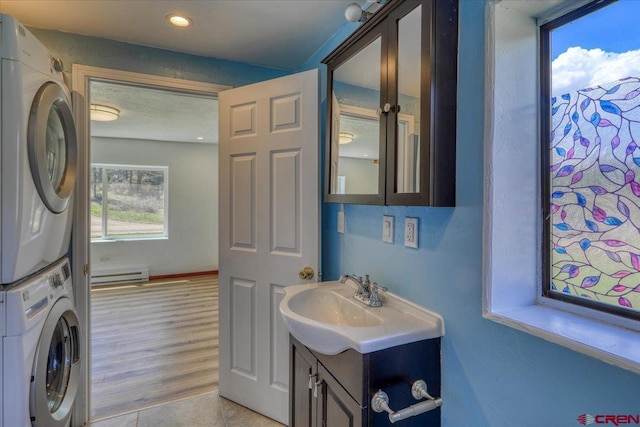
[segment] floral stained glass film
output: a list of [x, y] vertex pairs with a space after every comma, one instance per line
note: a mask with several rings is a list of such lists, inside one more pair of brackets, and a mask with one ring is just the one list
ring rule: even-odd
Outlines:
[[[549, 188], [550, 275], [549, 292], [587, 299], [635, 317], [640, 313], [640, 44], [637, 34], [636, 18], [640, 12], [640, 2], [633, 0], [619, 0], [587, 5], [575, 18], [554, 28], [550, 34], [551, 74], [551, 115], [549, 163], [550, 167]], [[607, 31], [595, 30], [606, 27]]]
[[640, 141], [640, 78], [627, 78], [615, 82], [569, 93], [552, 98], [551, 166], [551, 242], [552, 246], [551, 291], [566, 293], [629, 309], [640, 310], [640, 148], [635, 141]]

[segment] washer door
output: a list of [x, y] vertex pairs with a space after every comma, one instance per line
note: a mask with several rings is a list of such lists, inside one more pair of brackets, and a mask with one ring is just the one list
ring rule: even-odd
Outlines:
[[54, 305], [46, 320], [37, 346], [32, 375], [30, 399], [30, 413], [33, 427], [65, 427], [69, 421], [79, 382], [80, 368], [79, 345], [79, 323], [72, 304], [68, 298], [61, 298]]
[[77, 140], [72, 112], [64, 90], [57, 83], [47, 82], [38, 91], [32, 104], [28, 125], [28, 148], [31, 173], [38, 192], [42, 200], [49, 210], [54, 213], [62, 213], [68, 205], [75, 184], [77, 164]]

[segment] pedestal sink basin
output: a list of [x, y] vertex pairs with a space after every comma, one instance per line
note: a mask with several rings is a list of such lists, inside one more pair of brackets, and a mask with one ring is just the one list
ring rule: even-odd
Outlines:
[[285, 324], [293, 336], [306, 346], [318, 352], [329, 355], [334, 355], [351, 348], [363, 354], [421, 340], [444, 336], [444, 321], [440, 315], [401, 298], [391, 293], [385, 293], [381, 296], [383, 307], [369, 307], [354, 299], [355, 285], [348, 281], [344, 284], [337, 282], [323, 282], [285, 287], [285, 296], [279, 306]]

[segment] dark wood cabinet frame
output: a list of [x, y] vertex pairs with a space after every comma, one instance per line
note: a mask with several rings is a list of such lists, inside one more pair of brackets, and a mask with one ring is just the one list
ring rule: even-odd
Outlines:
[[[391, 0], [322, 61], [328, 66], [325, 180], [325, 202], [384, 205], [429, 206], [455, 206], [456, 172], [457, 61], [458, 55], [458, 0], [425, 0], [415, 1]], [[381, 37], [381, 75], [380, 106], [387, 102], [396, 107], [398, 103], [397, 74], [398, 38], [398, 21], [422, 4], [421, 59], [420, 151], [421, 167], [419, 173], [420, 193], [400, 193], [396, 192], [397, 152], [396, 138], [398, 108], [393, 108], [380, 123], [379, 194], [331, 194], [331, 104], [333, 72], [378, 37]]]

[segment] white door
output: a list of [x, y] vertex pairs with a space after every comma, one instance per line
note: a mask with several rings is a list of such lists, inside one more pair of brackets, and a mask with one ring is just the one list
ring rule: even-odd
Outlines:
[[219, 393], [223, 396], [286, 424], [288, 420], [288, 393], [289, 365], [288, 332], [282, 321], [278, 308], [286, 286], [303, 282], [298, 273], [307, 265], [317, 273], [319, 265], [319, 212], [320, 190], [319, 179], [318, 76], [317, 69], [222, 92], [219, 97], [220, 180], [219, 222], [220, 262], [219, 272], [220, 310]]

